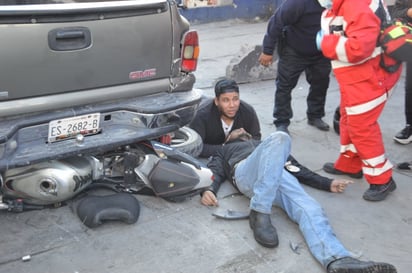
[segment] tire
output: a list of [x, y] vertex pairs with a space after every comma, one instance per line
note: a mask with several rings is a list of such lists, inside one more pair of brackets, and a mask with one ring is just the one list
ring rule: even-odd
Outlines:
[[172, 133], [171, 146], [181, 152], [183, 152], [190, 155], [194, 157], [198, 157], [200, 154], [203, 148], [203, 143], [201, 138], [199, 134], [191, 128], [185, 126], [183, 127], [182, 127], [178, 130]]

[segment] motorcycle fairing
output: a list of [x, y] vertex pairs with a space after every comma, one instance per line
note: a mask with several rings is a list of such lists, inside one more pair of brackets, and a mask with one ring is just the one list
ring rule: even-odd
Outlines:
[[193, 169], [181, 163], [164, 159], [160, 159], [151, 171], [149, 175], [149, 179], [155, 192], [159, 196], [164, 197], [168, 197], [188, 192], [196, 186], [199, 182], [199, 177]]

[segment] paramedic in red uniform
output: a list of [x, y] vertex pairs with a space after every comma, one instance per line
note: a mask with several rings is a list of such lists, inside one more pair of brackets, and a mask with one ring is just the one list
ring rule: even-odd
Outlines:
[[319, 0], [322, 6], [327, 8], [321, 16], [321, 28], [316, 38], [317, 45], [326, 57], [332, 60], [332, 68], [340, 87], [340, 110], [341, 114], [340, 125], [340, 157], [333, 163], [326, 163], [323, 167], [324, 171], [334, 174], [343, 174], [359, 178], [363, 175], [370, 185], [363, 195], [364, 199], [370, 201], [380, 201], [385, 199], [389, 193], [396, 189], [396, 184], [392, 177], [392, 165], [385, 155], [385, 151], [378, 119], [391, 92], [401, 73], [401, 68], [392, 73], [388, 72], [380, 66], [382, 50], [377, 44], [381, 21], [377, 15], [386, 12], [386, 8], [379, 4], [379, 0]]

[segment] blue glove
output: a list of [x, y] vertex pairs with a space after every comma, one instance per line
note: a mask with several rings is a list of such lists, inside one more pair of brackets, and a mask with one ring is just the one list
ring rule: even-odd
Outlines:
[[327, 9], [331, 9], [333, 2], [333, 0], [318, 0], [319, 4], [323, 7]]
[[324, 32], [323, 30], [319, 30], [317, 33], [316, 38], [316, 46], [319, 51], [321, 51], [321, 44], [324, 36]]

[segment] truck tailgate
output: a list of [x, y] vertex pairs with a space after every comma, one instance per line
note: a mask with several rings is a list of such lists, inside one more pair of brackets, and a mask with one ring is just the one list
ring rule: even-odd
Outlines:
[[164, 78], [169, 78], [171, 68], [173, 36], [170, 26], [170, 15], [166, 1], [127, 1], [127, 5], [101, 3], [82, 3], [62, 4], [46, 5], [0, 6], [0, 37], [9, 37], [0, 43], [0, 101], [83, 90]]

